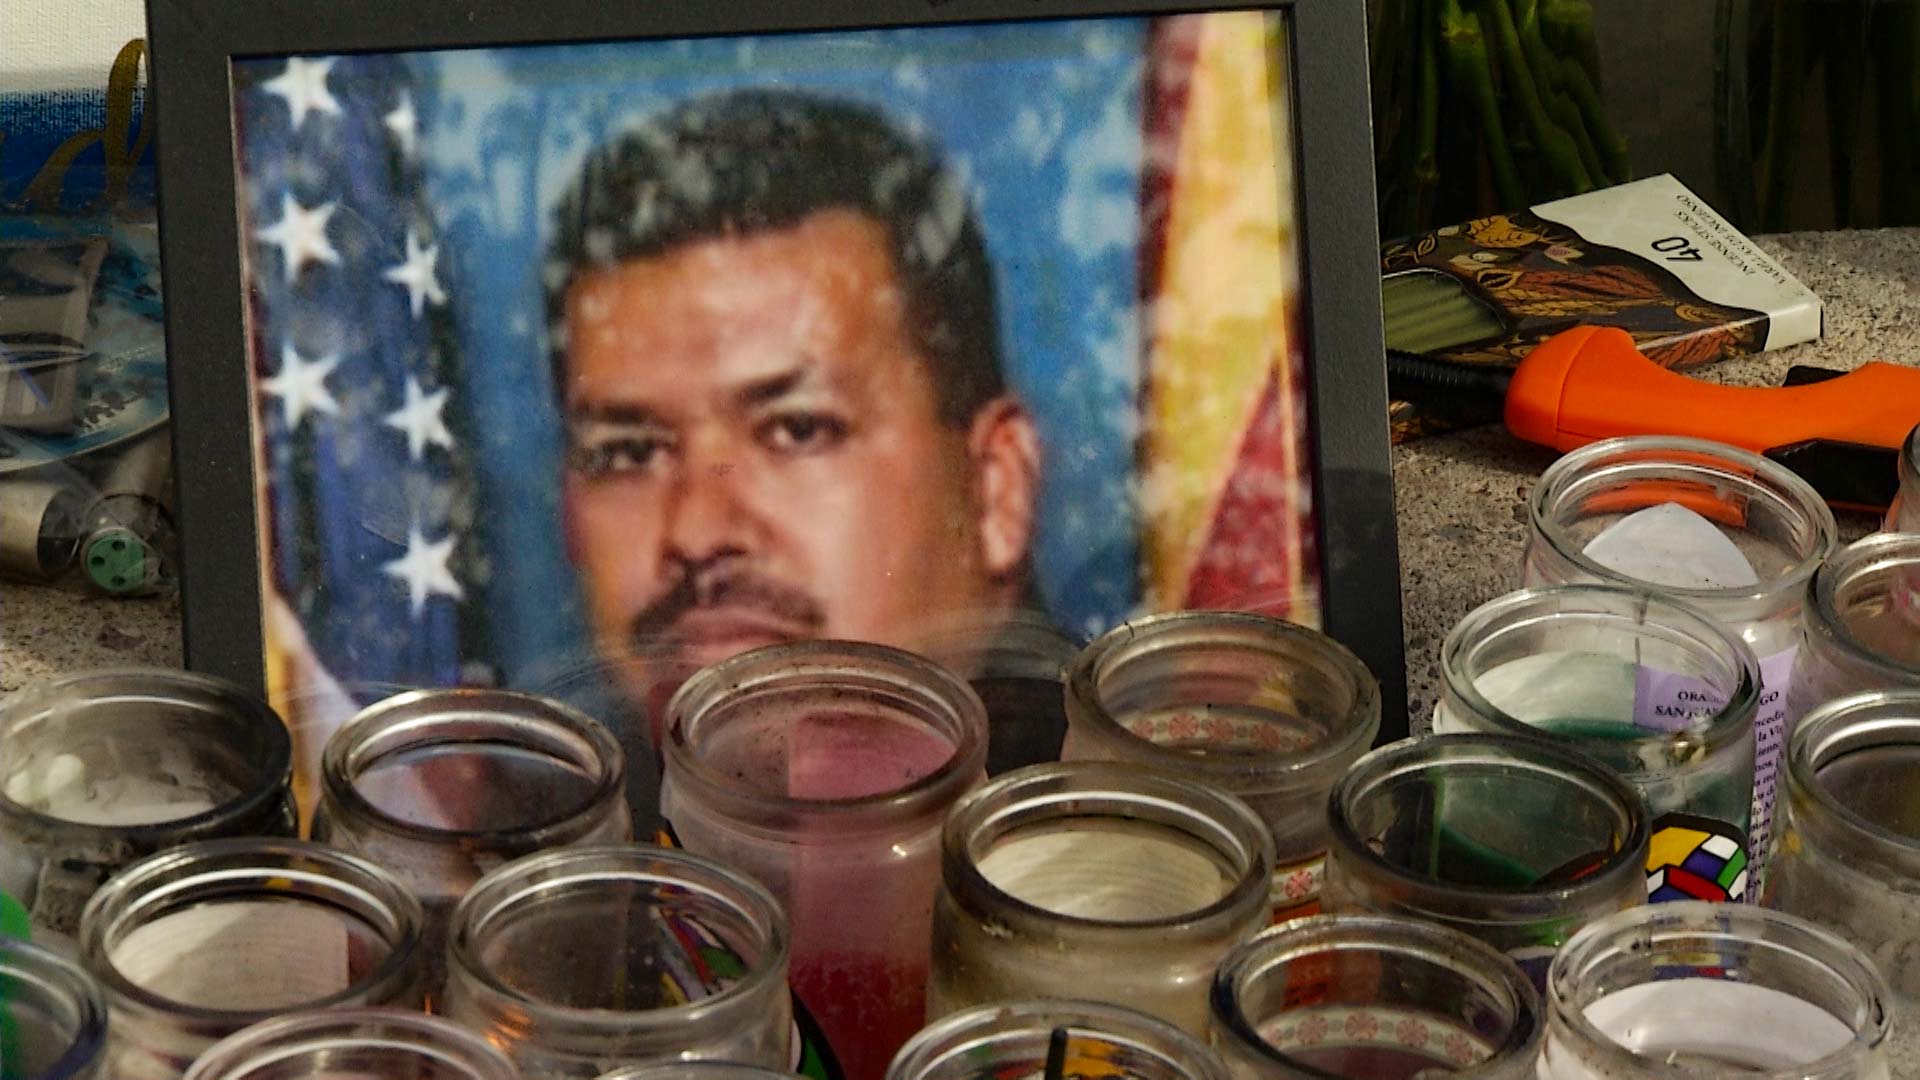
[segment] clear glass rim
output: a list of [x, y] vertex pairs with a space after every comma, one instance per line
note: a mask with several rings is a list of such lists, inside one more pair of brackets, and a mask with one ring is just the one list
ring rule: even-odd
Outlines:
[[[872, 643], [819, 639], [753, 649], [702, 669], [682, 684], [666, 706], [663, 746], [667, 780], [696, 791], [703, 803], [738, 823], [766, 817], [782, 820], [834, 817], [842, 826], [860, 822], [878, 826], [942, 811], [984, 771], [989, 730], [984, 704], [970, 685], [949, 670], [913, 653]], [[696, 753], [688, 730], [709, 720], [734, 696], [836, 684], [861, 688], [883, 688], [922, 707], [922, 720], [952, 742], [954, 751], [944, 763], [900, 788], [842, 800], [785, 797], [735, 783]]]
[[431, 1059], [462, 1068], [477, 1080], [520, 1080], [512, 1063], [483, 1037], [445, 1019], [420, 1012], [381, 1008], [345, 1008], [278, 1016], [247, 1027], [215, 1044], [197, 1060], [182, 1080], [241, 1080], [254, 1075], [272, 1075], [271, 1066], [336, 1047], [343, 1042], [383, 1047], [418, 1049], [422, 1042], [431, 1047]]
[[[1641, 590], [1612, 585], [1568, 584], [1520, 590], [1506, 594], [1474, 609], [1449, 632], [1441, 648], [1441, 671], [1445, 692], [1459, 698], [1463, 705], [1504, 733], [1585, 746], [1589, 740], [1553, 733], [1513, 716], [1495, 706], [1480, 693], [1467, 663], [1471, 649], [1483, 642], [1494, 629], [1570, 615], [1613, 620], [1625, 619], [1628, 610], [1636, 623], [1659, 625], [1711, 643], [1714, 653], [1732, 657], [1737, 680], [1725, 706], [1690, 726], [1676, 731], [1649, 730], [1645, 736], [1606, 740], [1609, 747], [1634, 749], [1663, 746], [1683, 734], [1699, 738], [1708, 753], [1750, 736], [1760, 697], [1759, 663], [1751, 647], [1716, 621], [1684, 603]], [[1570, 600], [1588, 601], [1574, 610], [1545, 610], [1530, 619], [1522, 619], [1531, 608], [1564, 607]]]
[[[1557, 555], [1596, 580], [1642, 590], [1653, 590], [1695, 603], [1728, 604], [1797, 596], [1817, 569], [1838, 547], [1838, 522], [1822, 497], [1799, 475], [1764, 457], [1726, 444], [1691, 438], [1652, 436], [1626, 436], [1599, 441], [1569, 452], [1548, 467], [1535, 487], [1528, 505], [1532, 528]], [[1560, 523], [1559, 512], [1568, 499], [1597, 484], [1631, 477], [1634, 472], [1655, 468], [1691, 470], [1722, 484], [1739, 484], [1790, 505], [1805, 516], [1814, 528], [1814, 543], [1788, 571], [1754, 587], [1708, 588], [1658, 585], [1625, 575], [1585, 555]]]
[[1246, 1014], [1240, 1000], [1247, 987], [1270, 972], [1300, 958], [1331, 952], [1387, 953], [1417, 959], [1437, 968], [1468, 967], [1467, 977], [1501, 996], [1515, 1019], [1506, 1037], [1486, 1060], [1473, 1066], [1473, 1071], [1512, 1061], [1529, 1059], [1538, 1050], [1546, 1029], [1543, 1002], [1531, 979], [1510, 958], [1488, 944], [1450, 927], [1409, 917], [1375, 914], [1321, 914], [1276, 925], [1237, 947], [1222, 963], [1210, 988], [1209, 1007], [1215, 1022], [1243, 1051], [1314, 1078], [1336, 1076], [1295, 1060], [1260, 1036], [1257, 1022]]
[[[1536, 736], [1476, 734], [1422, 735], [1383, 746], [1362, 757], [1337, 783], [1330, 798], [1330, 859], [1337, 855], [1358, 872], [1391, 880], [1415, 897], [1441, 895], [1475, 905], [1509, 903], [1520, 898], [1539, 898], [1557, 908], [1579, 907], [1622, 892], [1625, 880], [1643, 876], [1651, 834], [1650, 817], [1642, 797], [1615, 771], [1578, 749]], [[1354, 823], [1357, 805], [1392, 779], [1428, 769], [1490, 764], [1522, 765], [1541, 776], [1578, 784], [1585, 790], [1616, 805], [1627, 822], [1620, 844], [1600, 868], [1572, 883], [1546, 888], [1503, 889], [1455, 884], [1401, 867], [1376, 854]]]
[[1670, 949], [1683, 955], [1700, 955], [1703, 942], [1752, 941], [1740, 928], [1764, 928], [1771, 939], [1823, 968], [1859, 995], [1861, 1018], [1834, 1017], [1856, 1032], [1848, 1044], [1817, 1060], [1778, 1071], [1742, 1073], [1764, 1080], [1844, 1080], [1856, 1076], [1860, 1053], [1882, 1046], [1890, 1033], [1890, 989], [1866, 956], [1857, 948], [1826, 929], [1792, 915], [1750, 904], [1677, 901], [1625, 909], [1593, 922], [1576, 931], [1550, 963], [1547, 996], [1552, 1018], [1567, 1027], [1580, 1044], [1580, 1052], [1633, 1075], [1669, 1068], [1664, 1063], [1632, 1052], [1602, 1032], [1585, 1014], [1591, 1002], [1578, 990], [1586, 975], [1614, 950], [1649, 955]]
[[[456, 688], [411, 691], [384, 699], [360, 711], [329, 739], [322, 753], [321, 783], [323, 800], [351, 821], [369, 823], [386, 832], [429, 843], [475, 841], [496, 846], [512, 841], [543, 837], [548, 844], [590, 831], [605, 818], [609, 805], [623, 797], [627, 764], [622, 747], [609, 730], [583, 712], [561, 702], [529, 693], [495, 689]], [[571, 762], [594, 772], [593, 788], [575, 805], [543, 818], [499, 829], [449, 829], [426, 825], [387, 813], [360, 793], [356, 781], [374, 765], [396, 753], [434, 742], [429, 733], [438, 721], [483, 719], [488, 714], [511, 717], [517, 722], [541, 726], [559, 736], [558, 742], [584, 748]], [[559, 757], [554, 745], [532, 743], [504, 726], [499, 739]]]
[[1835, 699], [1811, 709], [1798, 723], [1790, 739], [1787, 755], [1787, 777], [1790, 790], [1816, 803], [1826, 820], [1822, 825], [1842, 828], [1856, 841], [1900, 864], [1910, 866], [1920, 859], [1920, 838], [1904, 834], [1872, 821], [1842, 803], [1819, 777], [1820, 769], [1842, 754], [1869, 747], [1904, 745], [1920, 749], [1920, 689], [1864, 691]]
[[[1371, 743], [1380, 726], [1380, 684], [1357, 656], [1331, 637], [1282, 620], [1251, 613], [1216, 611], [1181, 611], [1152, 615], [1124, 622], [1085, 647], [1068, 671], [1066, 690], [1070, 706], [1104, 738], [1124, 746], [1136, 760], [1207, 777], [1209, 781], [1232, 789], [1257, 790], [1243, 779], [1252, 771], [1258, 774], [1258, 792], [1278, 791], [1311, 786], [1328, 767], [1341, 766]], [[1293, 653], [1307, 653], [1322, 663], [1349, 695], [1351, 703], [1327, 740], [1301, 752], [1235, 755], [1232, 760], [1171, 750], [1132, 733], [1108, 708], [1100, 689], [1103, 677], [1118, 666], [1167, 651], [1206, 648], [1220, 641], [1184, 640], [1185, 633], [1202, 633], [1228, 639], [1229, 644], [1269, 651], [1277, 666], [1294, 663]]]
[[238, 1028], [289, 1012], [287, 1007], [262, 1010], [222, 1010], [191, 1005], [156, 994], [126, 978], [112, 961], [113, 950], [125, 935], [155, 917], [214, 899], [241, 899], [253, 895], [295, 899], [354, 917], [382, 934], [391, 950], [383, 962], [365, 977], [332, 994], [296, 1006], [304, 1011], [391, 997], [407, 985], [424, 943], [425, 915], [419, 900], [386, 870], [366, 860], [314, 842], [288, 839], [243, 838], [208, 841], [181, 846], [143, 859], [115, 875], [93, 895], [83, 911], [79, 936], [82, 964], [105, 989], [114, 1009], [122, 1002], [140, 1010]]
[[604, 1074], [597, 1080], [711, 1080], [794, 1080], [795, 1074], [758, 1066], [726, 1061], [679, 1060], [627, 1066]]
[[151, 846], [180, 837], [215, 834], [229, 823], [263, 815], [287, 800], [292, 780], [292, 739], [284, 721], [264, 700], [227, 680], [199, 673], [155, 667], [122, 666], [87, 670], [38, 680], [21, 687], [0, 704], [0, 730], [8, 727], [19, 711], [37, 707], [45, 695], [72, 691], [95, 701], [166, 691], [183, 700], [227, 711], [260, 728], [265, 756], [259, 763], [260, 780], [226, 802], [201, 813], [167, 821], [122, 825], [95, 825], [42, 814], [10, 800], [0, 784], [0, 821], [9, 817], [31, 822], [37, 831], [76, 836], [112, 836]]
[[934, 1021], [909, 1039], [893, 1058], [885, 1080], [917, 1080], [952, 1059], [977, 1053], [1010, 1032], [1032, 1031], [1044, 1042], [1052, 1030], [1063, 1027], [1088, 1037], [1121, 1044], [1152, 1055], [1194, 1080], [1228, 1080], [1230, 1074], [1211, 1050], [1198, 1039], [1163, 1019], [1117, 1005], [1073, 999], [1039, 998], [995, 1003], [966, 1009]]
[[1866, 574], [1893, 573], [1906, 568], [1920, 574], [1920, 534], [1884, 533], [1870, 535], [1841, 548], [1815, 573], [1809, 586], [1811, 605], [1830, 641], [1846, 653], [1850, 662], [1866, 667], [1895, 684], [1920, 685], [1920, 670], [1900, 663], [1870, 648], [1856, 637], [1839, 613], [1838, 603], [1841, 584]]
[[7, 937], [0, 937], [0, 979], [16, 979], [28, 982], [70, 999], [76, 1019], [75, 1030], [67, 1046], [47, 1071], [29, 1080], [57, 1080], [84, 1075], [101, 1058], [107, 1044], [109, 1011], [103, 989], [95, 979], [73, 960], [40, 946]]
[[[1168, 939], [1207, 934], [1268, 904], [1276, 849], [1268, 826], [1245, 802], [1226, 792], [1130, 763], [1077, 761], [1032, 765], [1005, 773], [963, 796], [948, 815], [940, 839], [943, 883], [956, 902], [973, 910], [990, 905], [992, 917], [1004, 922], [1009, 916], [1042, 927], [1072, 927], [1078, 933], [1128, 936], [1155, 929]], [[1058, 912], [1019, 898], [995, 885], [979, 868], [975, 854], [1009, 833], [1041, 822], [1072, 817], [1125, 817], [1181, 831], [1211, 846], [1238, 870], [1235, 882], [1220, 898], [1199, 908], [1163, 918], [1134, 920], [1107, 920]]]
[[[703, 1022], [718, 1014], [735, 1011], [786, 985], [791, 942], [785, 912], [770, 891], [753, 879], [721, 863], [677, 849], [637, 844], [606, 844], [543, 851], [518, 859], [487, 874], [457, 904], [450, 919], [449, 954], [454, 969], [525, 1012], [532, 1023], [586, 1033], [649, 1031]], [[642, 883], [681, 890], [683, 899], [697, 898], [742, 919], [759, 934], [760, 960], [741, 980], [709, 996], [685, 1005], [641, 1010], [572, 1007], [542, 1000], [502, 981], [478, 956], [479, 940], [517, 905], [543, 892], [611, 882]]]

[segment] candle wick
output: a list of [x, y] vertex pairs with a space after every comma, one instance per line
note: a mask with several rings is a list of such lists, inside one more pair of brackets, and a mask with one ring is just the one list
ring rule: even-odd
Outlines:
[[1053, 1028], [1050, 1036], [1044, 1072], [1044, 1080], [1063, 1080], [1065, 1073], [1066, 1055], [1069, 1036], [1069, 1030], [1063, 1026]]

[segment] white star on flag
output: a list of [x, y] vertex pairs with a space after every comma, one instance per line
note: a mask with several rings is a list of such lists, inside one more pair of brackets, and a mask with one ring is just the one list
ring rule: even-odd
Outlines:
[[411, 612], [416, 618], [422, 613], [429, 598], [435, 595], [447, 596], [457, 601], [463, 598], [463, 589], [447, 567], [457, 540], [451, 532], [439, 541], [429, 542], [416, 526], [410, 526], [405, 554], [399, 559], [383, 564], [381, 568], [384, 573], [407, 584], [410, 598]]
[[273, 225], [256, 230], [256, 237], [260, 240], [278, 246], [282, 252], [285, 278], [290, 284], [308, 261], [338, 266], [342, 257], [328, 240], [326, 233], [329, 220], [337, 208], [338, 203], [328, 203], [313, 209], [304, 208], [289, 194], [283, 196], [283, 211], [281, 219]]
[[417, 146], [418, 118], [409, 94], [402, 90], [398, 106], [383, 116], [382, 122], [398, 144], [404, 156], [413, 157]]
[[405, 403], [403, 407], [387, 415], [382, 421], [388, 426], [404, 433], [407, 439], [410, 460], [422, 459], [428, 445], [436, 445], [449, 450], [454, 448], [454, 440], [443, 419], [442, 414], [450, 393], [444, 388], [425, 395], [416, 379], [410, 374], [405, 383]]
[[384, 271], [383, 279], [407, 287], [413, 317], [421, 317], [426, 301], [442, 305], [446, 300], [446, 295], [434, 276], [437, 262], [437, 246], [420, 244], [414, 232], [410, 228], [405, 239], [406, 257], [403, 262]]
[[295, 57], [289, 59], [285, 71], [280, 75], [262, 84], [265, 90], [285, 100], [291, 112], [293, 127], [298, 132], [310, 111], [339, 116], [342, 112], [341, 106], [328, 89], [327, 78], [336, 61], [332, 58], [311, 61]]
[[283, 347], [282, 363], [278, 372], [261, 383], [262, 389], [280, 400], [286, 425], [290, 430], [297, 429], [308, 412], [331, 414], [338, 413], [338, 404], [324, 383], [341, 359], [337, 354], [325, 356], [313, 361], [306, 360], [289, 344]]

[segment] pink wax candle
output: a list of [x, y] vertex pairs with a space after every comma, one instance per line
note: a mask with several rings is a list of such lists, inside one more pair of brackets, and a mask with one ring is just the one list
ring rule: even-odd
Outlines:
[[668, 708], [663, 809], [684, 846], [736, 866], [761, 879], [787, 907], [793, 930], [790, 982], [850, 1080], [880, 1080], [892, 1056], [924, 1023], [933, 897], [939, 877], [938, 840], [944, 813], [961, 794], [984, 780], [985, 710], [963, 680], [924, 660], [889, 648], [836, 642], [815, 642], [757, 650], [704, 670], [685, 685]]

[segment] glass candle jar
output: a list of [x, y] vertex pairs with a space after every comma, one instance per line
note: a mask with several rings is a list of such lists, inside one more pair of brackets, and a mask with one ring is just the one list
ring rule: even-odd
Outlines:
[[1655, 899], [1746, 900], [1752, 851], [1748, 839], [1755, 752], [1751, 730], [1759, 699], [1758, 666], [1750, 647], [1714, 621], [1677, 602], [1615, 586], [1573, 585], [1510, 593], [1473, 611], [1448, 636], [1442, 647], [1443, 697], [1436, 711], [1435, 730], [1544, 736], [1582, 750], [1621, 773], [1646, 801], [1652, 828], [1647, 867], [1649, 897]]
[[1080, 650], [1080, 645], [1060, 632], [1043, 614], [1024, 609], [945, 616], [928, 634], [925, 653], [967, 679], [982, 701], [989, 724], [987, 775], [996, 776], [1020, 767], [1059, 760], [1069, 723], [1063, 700], [1063, 686], [1067, 671]]
[[627, 1067], [605, 1074], [599, 1080], [796, 1080], [796, 1074], [760, 1067], [729, 1062], [709, 1061], [673, 1061]]
[[1644, 902], [1649, 825], [1643, 802], [1616, 774], [1588, 756], [1544, 740], [1505, 736], [1451, 735], [1416, 738], [1386, 746], [1363, 757], [1335, 787], [1330, 803], [1332, 828], [1325, 901], [1328, 912], [1370, 912], [1417, 917], [1460, 930], [1513, 957], [1543, 986], [1546, 962], [1576, 929], [1593, 920]]
[[1273, 928], [1235, 950], [1223, 964], [1212, 988], [1213, 1040], [1235, 1076], [1243, 1080], [1337, 1076], [1366, 1080], [1411, 1080], [1442, 1075], [1487, 1080], [1521, 1080], [1533, 1076], [1545, 1027], [1544, 1009], [1534, 983], [1511, 959], [1484, 943], [1441, 925], [1398, 917], [1329, 914]]
[[223, 837], [296, 835], [297, 821], [290, 790], [291, 742], [283, 723], [261, 701], [228, 682], [201, 675], [158, 669], [117, 669], [67, 675], [20, 689], [0, 704], [0, 891], [17, 899], [31, 913], [34, 936], [69, 952], [86, 901], [110, 875], [143, 857], [186, 843]]
[[704, 669], [684, 684], [668, 706], [662, 810], [684, 847], [744, 870], [767, 886], [788, 911], [792, 929], [791, 985], [852, 1080], [878, 1080], [893, 1054], [924, 1022], [929, 932], [938, 871], [939, 825], [957, 798], [983, 781], [988, 726], [980, 700], [959, 677], [917, 656], [877, 645], [816, 641], [753, 650]]
[[1827, 925], [1854, 943], [1876, 962], [1905, 1006], [1920, 1009], [1920, 809], [1911, 796], [1920, 789], [1920, 689], [1853, 694], [1819, 706], [1800, 720], [1790, 745], [1778, 843], [1765, 882], [1766, 905]]
[[1906, 439], [1898, 459], [1898, 490], [1894, 501], [1890, 507], [1885, 520], [1886, 531], [1909, 533], [1920, 533], [1920, 425], [1917, 425]]
[[1799, 639], [1799, 612], [1810, 577], [1838, 545], [1837, 524], [1825, 501], [1807, 482], [1783, 466], [1745, 450], [1701, 439], [1638, 436], [1600, 441], [1567, 454], [1546, 470], [1533, 494], [1524, 580], [1527, 587], [1591, 581], [1628, 586], [1680, 601], [1721, 624], [1752, 647], [1760, 665], [1761, 695], [1754, 725], [1756, 768], [1751, 810], [1750, 853], [1765, 853], [1775, 791], [1775, 776], [1785, 744], [1789, 686]]
[[1539, 1074], [1542, 1080], [1630, 1080], [1687, 1076], [1753, 1076], [1784, 1080], [1884, 1080], [1887, 1076], [1888, 1005], [1885, 984], [1865, 956], [1832, 933], [1789, 915], [1753, 906], [1686, 902], [1638, 908], [1590, 925], [1569, 942], [1552, 964], [1548, 994], [1549, 1026]]
[[947, 819], [942, 842], [942, 885], [934, 915], [934, 965], [928, 988], [929, 1018], [1006, 1000], [1078, 997], [1138, 1009], [1204, 1036], [1207, 986], [1225, 953], [1269, 921], [1268, 893], [1274, 848], [1267, 826], [1243, 801], [1216, 790], [1136, 766], [1097, 761], [1024, 767], [996, 779], [961, 802]]
[[631, 837], [631, 818], [624, 800], [625, 760], [618, 743], [606, 728], [576, 710], [532, 695], [497, 690], [432, 690], [401, 694], [366, 708], [329, 740], [323, 755], [322, 796], [312, 831], [313, 838], [362, 856], [390, 871], [419, 898], [427, 913], [425, 992], [437, 1002], [442, 984], [446, 925], [452, 907], [484, 874], [520, 856], [554, 847], [623, 841]]
[[213, 1043], [262, 1020], [293, 1012], [347, 1005], [417, 1005], [423, 918], [419, 903], [390, 875], [371, 863], [319, 845], [295, 840], [227, 840], [190, 845], [143, 860], [112, 878], [89, 902], [81, 929], [82, 963], [105, 989], [111, 1013], [108, 1075], [115, 1080], [174, 1080]]
[[1067, 689], [1069, 727], [1064, 759], [1130, 761], [1234, 793], [1264, 818], [1275, 840], [1276, 859], [1271, 898], [1275, 922], [1316, 912], [1327, 844], [1327, 796], [1342, 773], [1370, 747], [1380, 725], [1379, 685], [1353, 653], [1321, 633], [1264, 616], [1224, 612], [1177, 612], [1124, 623], [1086, 648], [1071, 669]]
[[767, 889], [734, 870], [684, 851], [637, 845], [567, 848], [528, 856], [485, 876], [456, 908], [451, 922], [446, 1015], [479, 1031], [508, 1053], [529, 1080], [590, 1079], [617, 1065], [672, 1058], [711, 1059], [781, 1068], [790, 1066], [791, 1005], [786, 977], [788, 950], [786, 919]]
[[1229, 1080], [1217, 1056], [1195, 1036], [1150, 1015], [1104, 1003], [1052, 999], [1000, 1003], [958, 1012], [925, 1028], [898, 1053], [887, 1074], [887, 1080], [998, 1080], [1027, 1077], [1123, 1077], [1129, 1080]]
[[476, 1034], [450, 1022], [422, 1014], [389, 1009], [357, 1008], [298, 1014], [265, 1021], [229, 1037], [207, 1051], [187, 1073], [187, 1080], [344, 1080], [362, 1078], [404, 1078], [408, 1080], [520, 1080], [521, 1075], [502, 1053]]
[[1879, 688], [1920, 688], [1920, 533], [1889, 533], [1869, 536], [1840, 550], [1814, 575], [1802, 613], [1803, 645], [1797, 660], [1790, 712], [1796, 717], [1829, 700], [1855, 692]]
[[104, 1080], [108, 1015], [105, 999], [99, 985], [69, 958], [28, 943], [0, 936], [0, 1075], [10, 1080]]

